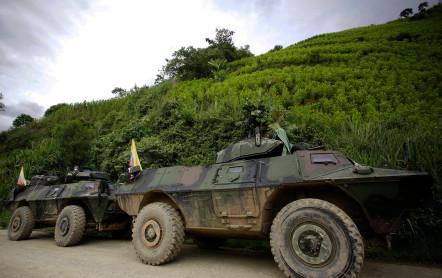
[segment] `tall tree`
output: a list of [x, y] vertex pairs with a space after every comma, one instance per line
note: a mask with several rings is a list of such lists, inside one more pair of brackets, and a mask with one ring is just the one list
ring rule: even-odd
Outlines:
[[411, 8], [407, 8], [405, 9], [400, 13], [400, 17], [402, 18], [406, 18], [410, 17], [413, 13], [413, 9]]
[[[193, 46], [183, 47], [173, 53], [171, 59], [166, 59], [166, 64], [163, 68], [162, 71], [157, 80], [159, 82], [165, 78], [175, 78], [181, 80], [189, 80], [203, 78], [214, 77], [215, 73], [213, 69], [220, 65], [219, 61], [224, 61], [229, 62], [243, 58], [253, 56], [249, 49], [248, 45], [238, 48], [233, 44], [233, 36], [234, 32], [224, 28], [222, 29], [216, 29], [215, 38], [206, 38], [206, 42], [210, 45], [206, 48], [194, 48]], [[218, 61], [215, 67], [213, 61]]]
[[64, 107], [68, 106], [68, 104], [64, 103], [61, 103], [54, 105], [50, 107], [45, 111], [44, 116], [45, 117], [49, 116], [49, 115], [53, 114], [57, 111]]
[[277, 51], [283, 49], [283, 46], [281, 45], [275, 45], [272, 49], [267, 52], [272, 52]]
[[166, 59], [166, 65], [162, 68], [166, 76], [183, 80], [190, 80], [200, 78], [204, 78], [210, 76], [211, 72], [208, 63], [207, 51], [189, 46], [190, 47], [183, 47], [176, 51], [172, 55], [172, 59]]
[[15, 120], [13, 122], [13, 127], [16, 128], [24, 126], [34, 121], [35, 119], [29, 115], [25, 114], [20, 114], [22, 115], [17, 116]]
[[216, 34], [214, 39], [207, 38], [205, 39], [209, 46], [215, 47], [221, 45], [223, 45], [234, 46], [233, 39], [234, 31], [229, 30], [225, 28], [221, 28], [221, 29], [216, 28]]
[[419, 4], [418, 8], [419, 12], [423, 12], [426, 11], [427, 7], [428, 9], [428, 2], [423, 2]]
[[235, 32], [224, 28], [216, 29], [215, 39], [205, 38], [206, 41], [209, 45], [208, 49], [211, 50], [211, 59], [217, 58], [220, 59], [224, 59], [229, 62], [240, 59], [244, 57], [248, 57], [253, 56], [249, 49], [248, 45], [238, 48], [234, 45], [233, 36]]
[[113, 92], [111, 93], [120, 97], [123, 97], [127, 95], [127, 92], [123, 89], [119, 87], [115, 87], [111, 92]]

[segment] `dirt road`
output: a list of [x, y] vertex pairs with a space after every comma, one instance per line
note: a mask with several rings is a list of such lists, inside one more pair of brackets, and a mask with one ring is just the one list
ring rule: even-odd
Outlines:
[[[254, 254], [242, 251], [230, 250], [201, 250], [192, 245], [186, 245], [178, 258], [175, 262], [159, 267], [154, 267], [142, 264], [138, 261], [130, 241], [95, 238], [86, 238], [82, 245], [73, 247], [63, 248], [56, 246], [51, 233], [33, 232], [30, 240], [15, 242], [7, 240], [6, 231], [0, 229], [0, 277], [88, 277], [135, 277], [172, 278], [176, 277], [191, 278], [222, 278], [226, 277], [257, 278], [271, 277], [284, 278], [274, 262], [270, 254]], [[442, 268], [432, 268], [378, 263], [367, 261], [364, 266], [361, 277], [366, 278], [370, 277], [431, 278], [442, 277]]]

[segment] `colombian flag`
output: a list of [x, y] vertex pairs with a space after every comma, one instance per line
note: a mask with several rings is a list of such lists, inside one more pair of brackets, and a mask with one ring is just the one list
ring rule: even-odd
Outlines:
[[27, 184], [26, 180], [24, 176], [24, 172], [23, 167], [22, 165], [18, 180], [17, 181], [17, 185], [26, 186]]
[[135, 166], [139, 166], [141, 171], [142, 171], [142, 167], [140, 163], [136, 147], [135, 142], [132, 138], [131, 145], [131, 151], [129, 165], [131, 167]]

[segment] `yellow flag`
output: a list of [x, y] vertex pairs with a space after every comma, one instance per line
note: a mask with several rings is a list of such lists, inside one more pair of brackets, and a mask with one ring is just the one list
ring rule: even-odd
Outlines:
[[135, 146], [135, 142], [132, 138], [131, 145], [131, 152], [129, 166], [131, 167], [135, 166], [139, 166], [140, 168], [140, 170], [142, 170], [142, 166], [141, 166], [137, 152], [136, 145]]
[[27, 184], [24, 174], [23, 166], [22, 165], [18, 180], [17, 181], [17, 185], [26, 186]]

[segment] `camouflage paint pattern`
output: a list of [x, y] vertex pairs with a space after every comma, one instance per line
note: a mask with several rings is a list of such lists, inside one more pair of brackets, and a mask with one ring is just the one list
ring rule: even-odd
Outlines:
[[[70, 205], [78, 205], [84, 208], [88, 219], [88, 224], [96, 224], [98, 230], [112, 230], [113, 228], [109, 228], [110, 223], [123, 222], [127, 215], [119, 209], [116, 202], [111, 189], [106, 181], [98, 180], [86, 180], [73, 183], [64, 184], [48, 185], [39, 184], [27, 186], [24, 190], [17, 192], [17, 189], [12, 192], [7, 204], [11, 210], [23, 205], [27, 205], [31, 208], [37, 224], [42, 226], [55, 224], [58, 215], [65, 206]], [[119, 227], [113, 227], [119, 229]]]
[[[256, 155], [257, 148], [255, 140], [244, 140], [229, 146], [225, 149], [217, 153], [217, 158], [216, 163], [228, 162], [240, 158], [245, 158]], [[259, 149], [259, 153], [265, 155], [263, 154], [268, 154], [279, 147], [282, 148], [283, 142], [278, 140], [266, 138], [260, 142]]]
[[303, 197], [311, 197], [324, 199], [333, 203], [348, 213], [360, 227], [381, 234], [391, 232], [405, 208], [416, 206], [420, 197], [425, 198], [430, 196], [431, 178], [428, 173], [374, 168], [372, 172], [363, 174], [357, 173], [355, 164], [337, 151], [295, 151], [292, 155], [280, 156], [272, 156], [282, 152], [282, 142], [270, 139], [263, 139], [261, 146], [255, 146], [254, 141], [241, 141], [218, 153], [217, 163], [206, 167], [200, 166], [192, 167], [178, 166], [146, 170], [133, 182], [119, 187], [115, 194], [119, 205], [129, 215], [136, 216], [141, 209], [149, 203], [157, 201], [168, 202], [180, 211], [188, 233], [217, 236], [242, 237], [267, 237], [274, 216], [287, 203]]

